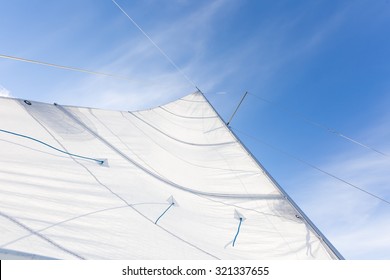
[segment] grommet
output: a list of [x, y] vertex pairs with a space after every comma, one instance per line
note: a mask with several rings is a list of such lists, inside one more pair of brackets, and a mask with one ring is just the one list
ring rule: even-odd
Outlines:
[[24, 103], [28, 105], [32, 105], [32, 103], [30, 101], [26, 100], [24, 100]]

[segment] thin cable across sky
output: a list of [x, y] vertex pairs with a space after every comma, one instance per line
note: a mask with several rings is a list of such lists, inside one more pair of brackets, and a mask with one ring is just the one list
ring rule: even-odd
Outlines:
[[322, 129], [323, 130], [329, 133], [333, 134], [350, 142], [351, 143], [358, 145], [374, 152], [378, 154], [389, 158], [390, 156], [390, 155], [387, 154], [379, 150], [350, 137], [345, 135], [342, 133], [328, 126], [312, 120], [302, 114], [284, 106], [279, 105], [276, 103], [260, 96], [256, 95], [252, 93], [249, 93], [249, 95], [254, 97], [273, 106], [273, 107], [290, 115], [291, 116], [295, 117], [297, 119], [302, 120], [307, 123]]
[[35, 60], [24, 58], [17, 56], [13, 56], [2, 54], [0, 54], [0, 58], [23, 62], [40, 65], [56, 68], [73, 71], [91, 74], [101, 76], [107, 76], [113, 78], [131, 81], [134, 82], [134, 80], [124, 76], [122, 76], [115, 74], [96, 71], [89, 70], [75, 67], [62, 65], [36, 60]]
[[368, 195], [385, 203], [390, 205], [390, 201], [387, 200], [362, 188], [343, 179], [318, 167], [304, 160], [274, 146], [244, 132], [234, 127], [231, 127], [233, 130], [240, 134], [245, 136], [274, 150], [282, 154], [302, 163], [313, 169], [314, 169], [322, 173], [339, 181]]
[[111, 1], [121, 10], [121, 11], [136, 27], [158, 50], [169, 62], [190, 84], [198, 90], [200, 90], [199, 89], [195, 83], [190, 79], [174, 61], [169, 57], [165, 51], [161, 49], [153, 39], [136, 23], [132, 17], [131, 18], [127, 12], [114, 0]]

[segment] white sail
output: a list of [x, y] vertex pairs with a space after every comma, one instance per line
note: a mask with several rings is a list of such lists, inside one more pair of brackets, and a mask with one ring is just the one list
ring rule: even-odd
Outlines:
[[124, 112], [56, 105], [0, 97], [0, 240], [0, 255], [12, 258], [37, 258], [74, 259], [336, 259], [340, 256], [293, 204], [231, 132], [201, 93], [195, 93], [155, 109], [132, 112]]

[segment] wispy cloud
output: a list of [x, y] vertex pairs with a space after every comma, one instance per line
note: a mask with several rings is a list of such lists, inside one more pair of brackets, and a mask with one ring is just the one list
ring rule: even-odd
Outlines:
[[[134, 40], [130, 37], [128, 41], [100, 58], [104, 65], [99, 71], [115, 73], [128, 77], [134, 81], [125, 81], [94, 77], [87, 77], [72, 85], [63, 83], [58, 84], [56, 96], [61, 96], [61, 100], [56, 100], [57, 103], [72, 104], [77, 100], [77, 105], [129, 110], [139, 109], [156, 106], [193, 92], [197, 91], [161, 54], [147, 39], [142, 37]], [[182, 70], [188, 76], [203, 90], [209, 90], [216, 84], [225, 79], [230, 71], [220, 71], [220, 66], [212, 62], [205, 64], [204, 51], [207, 47], [212, 30], [209, 26], [218, 19], [217, 14], [230, 11], [232, 5], [227, 5], [225, 1], [208, 2], [187, 14], [172, 20], [167, 24], [156, 25], [152, 30], [144, 29], [151, 37], [172, 59]], [[203, 81], [200, 86], [197, 81]], [[133, 24], [128, 21], [130, 28]], [[62, 93], [66, 88], [67, 94]], [[142, 22], [137, 23], [142, 27]]]
[[[357, 259], [370, 259], [375, 258], [390, 259], [390, 205], [361, 192], [332, 178], [320, 175], [316, 176], [310, 171], [295, 178], [295, 196], [302, 207], [325, 234], [334, 244], [346, 258]], [[329, 157], [321, 164], [321, 168], [389, 201], [390, 197], [390, 158], [368, 151], [360, 150], [347, 151]], [[384, 147], [390, 148], [388, 141], [384, 140], [383, 135], [388, 135], [388, 128], [390, 123], [387, 119], [387, 126], [378, 124], [376, 131], [376, 137], [382, 140]], [[371, 134], [371, 128], [366, 134]]]
[[234, 50], [238, 53], [232, 55], [238, 58], [237, 63], [244, 64], [249, 73], [255, 73], [259, 84], [264, 87], [275, 82], [274, 79], [281, 79], [280, 70], [290, 67], [292, 62], [299, 61], [302, 66], [308, 62], [310, 62], [310, 58], [323, 48], [323, 44], [326, 43], [343, 23], [348, 12], [348, 7], [346, 6], [339, 10], [335, 11], [329, 16], [323, 19], [319, 19], [311, 28], [307, 28], [305, 33], [302, 33], [302, 25], [307, 25], [307, 17], [313, 7], [291, 14], [281, 13], [270, 20], [257, 26], [254, 36], [244, 44], [242, 48]]
[[0, 96], [7, 97], [12, 97], [10, 91], [5, 88], [0, 84]]
[[[219, 30], [219, 26], [224, 24], [236, 11], [240, 3], [221, 0], [218, 1], [205, 1], [193, 10], [153, 26], [143, 23], [142, 18], [137, 22], [141, 27], [148, 26], [144, 29], [153, 39], [205, 93], [214, 92], [232, 92], [239, 86], [239, 92], [245, 90], [249, 80], [256, 78], [258, 85], [267, 85], [276, 75], [279, 70], [284, 68], [292, 59], [306, 55], [327, 38], [339, 24], [341, 16], [337, 14], [325, 21], [310, 33], [297, 40], [290, 35], [300, 23], [305, 13], [295, 15], [293, 19], [289, 16], [279, 15], [254, 27], [251, 35], [238, 47], [232, 48], [227, 44], [226, 49], [222, 47], [215, 53], [211, 52], [214, 37]], [[124, 43], [106, 53], [100, 53], [98, 59], [90, 67], [84, 64], [82, 68], [114, 73], [134, 79], [132, 82], [91, 77], [76, 79], [72, 78], [71, 82], [65, 79], [60, 80], [51, 95], [56, 97], [55, 101], [60, 103], [116, 109], [138, 109], [158, 105], [196, 90], [169, 63], [148, 40], [139, 33], [135, 38], [129, 37]], [[118, 9], [117, 13], [119, 18], [128, 25], [128, 29], [138, 32]], [[118, 21], [113, 20], [104, 29], [118, 30]], [[128, 10], [130, 16], [139, 14], [138, 10]]]

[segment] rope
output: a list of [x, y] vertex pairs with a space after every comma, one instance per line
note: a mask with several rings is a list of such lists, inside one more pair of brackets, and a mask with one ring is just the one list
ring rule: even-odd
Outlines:
[[302, 120], [311, 125], [316, 126], [322, 129], [339, 137], [343, 138], [348, 141], [355, 144], [370, 150], [376, 153], [386, 157], [390, 157], [390, 155], [383, 152], [377, 149], [362, 143], [337, 131], [336, 130], [325, 125], [314, 121], [301, 114], [302, 113], [295, 112], [283, 106], [275, 104], [275, 102], [273, 102], [262, 97], [250, 93], [248, 94], [262, 101], [272, 105], [276, 107], [280, 110], [285, 112], [292, 116], [294, 116]]
[[239, 224], [238, 229], [234, 238], [232, 246], [234, 247], [235, 245], [236, 240], [240, 231], [240, 229], [242, 222], [243, 219], [240, 217], [240, 221]]
[[80, 68], [73, 67], [50, 63], [36, 60], [27, 59], [25, 58], [0, 54], [0, 58], [2, 58], [12, 60], [19, 61], [46, 66], [57, 68], [74, 71], [79, 72], [81, 72], [95, 75], [106, 76], [119, 79], [131, 81], [135, 81], [123, 76], [107, 73], [88, 70]]
[[168, 208], [161, 214], [155, 222], [156, 225], [157, 223], [164, 214], [174, 205], [174, 202], [172, 202]]
[[283, 154], [312, 168], [318, 171], [339, 181], [364, 193], [381, 201], [390, 205], [390, 201], [387, 200], [366, 190], [347, 181], [322, 169], [306, 161], [280, 149], [275, 147], [274, 146], [252, 136], [235, 128], [233, 128], [234, 130], [243, 135], [253, 140], [269, 147], [274, 150], [278, 151], [278, 152]]
[[102, 165], [105, 162], [102, 160], [96, 159], [94, 158], [86, 157], [70, 153], [66, 151], [61, 150], [53, 146], [35, 138], [25, 135], [21, 134], [6, 130], [0, 129], [0, 133], [1, 132], [24, 138], [37, 142], [48, 147], [57, 151], [71, 156], [80, 158], [88, 160], [94, 161]]
[[120, 10], [134, 25], [158, 50], [169, 62], [180, 74], [182, 74], [185, 79], [193, 86], [197, 89], [199, 90], [195, 83], [189, 78], [173, 60], [159, 47], [143, 29], [130, 17], [118, 3], [114, 0], [111, 1], [120, 9]]

